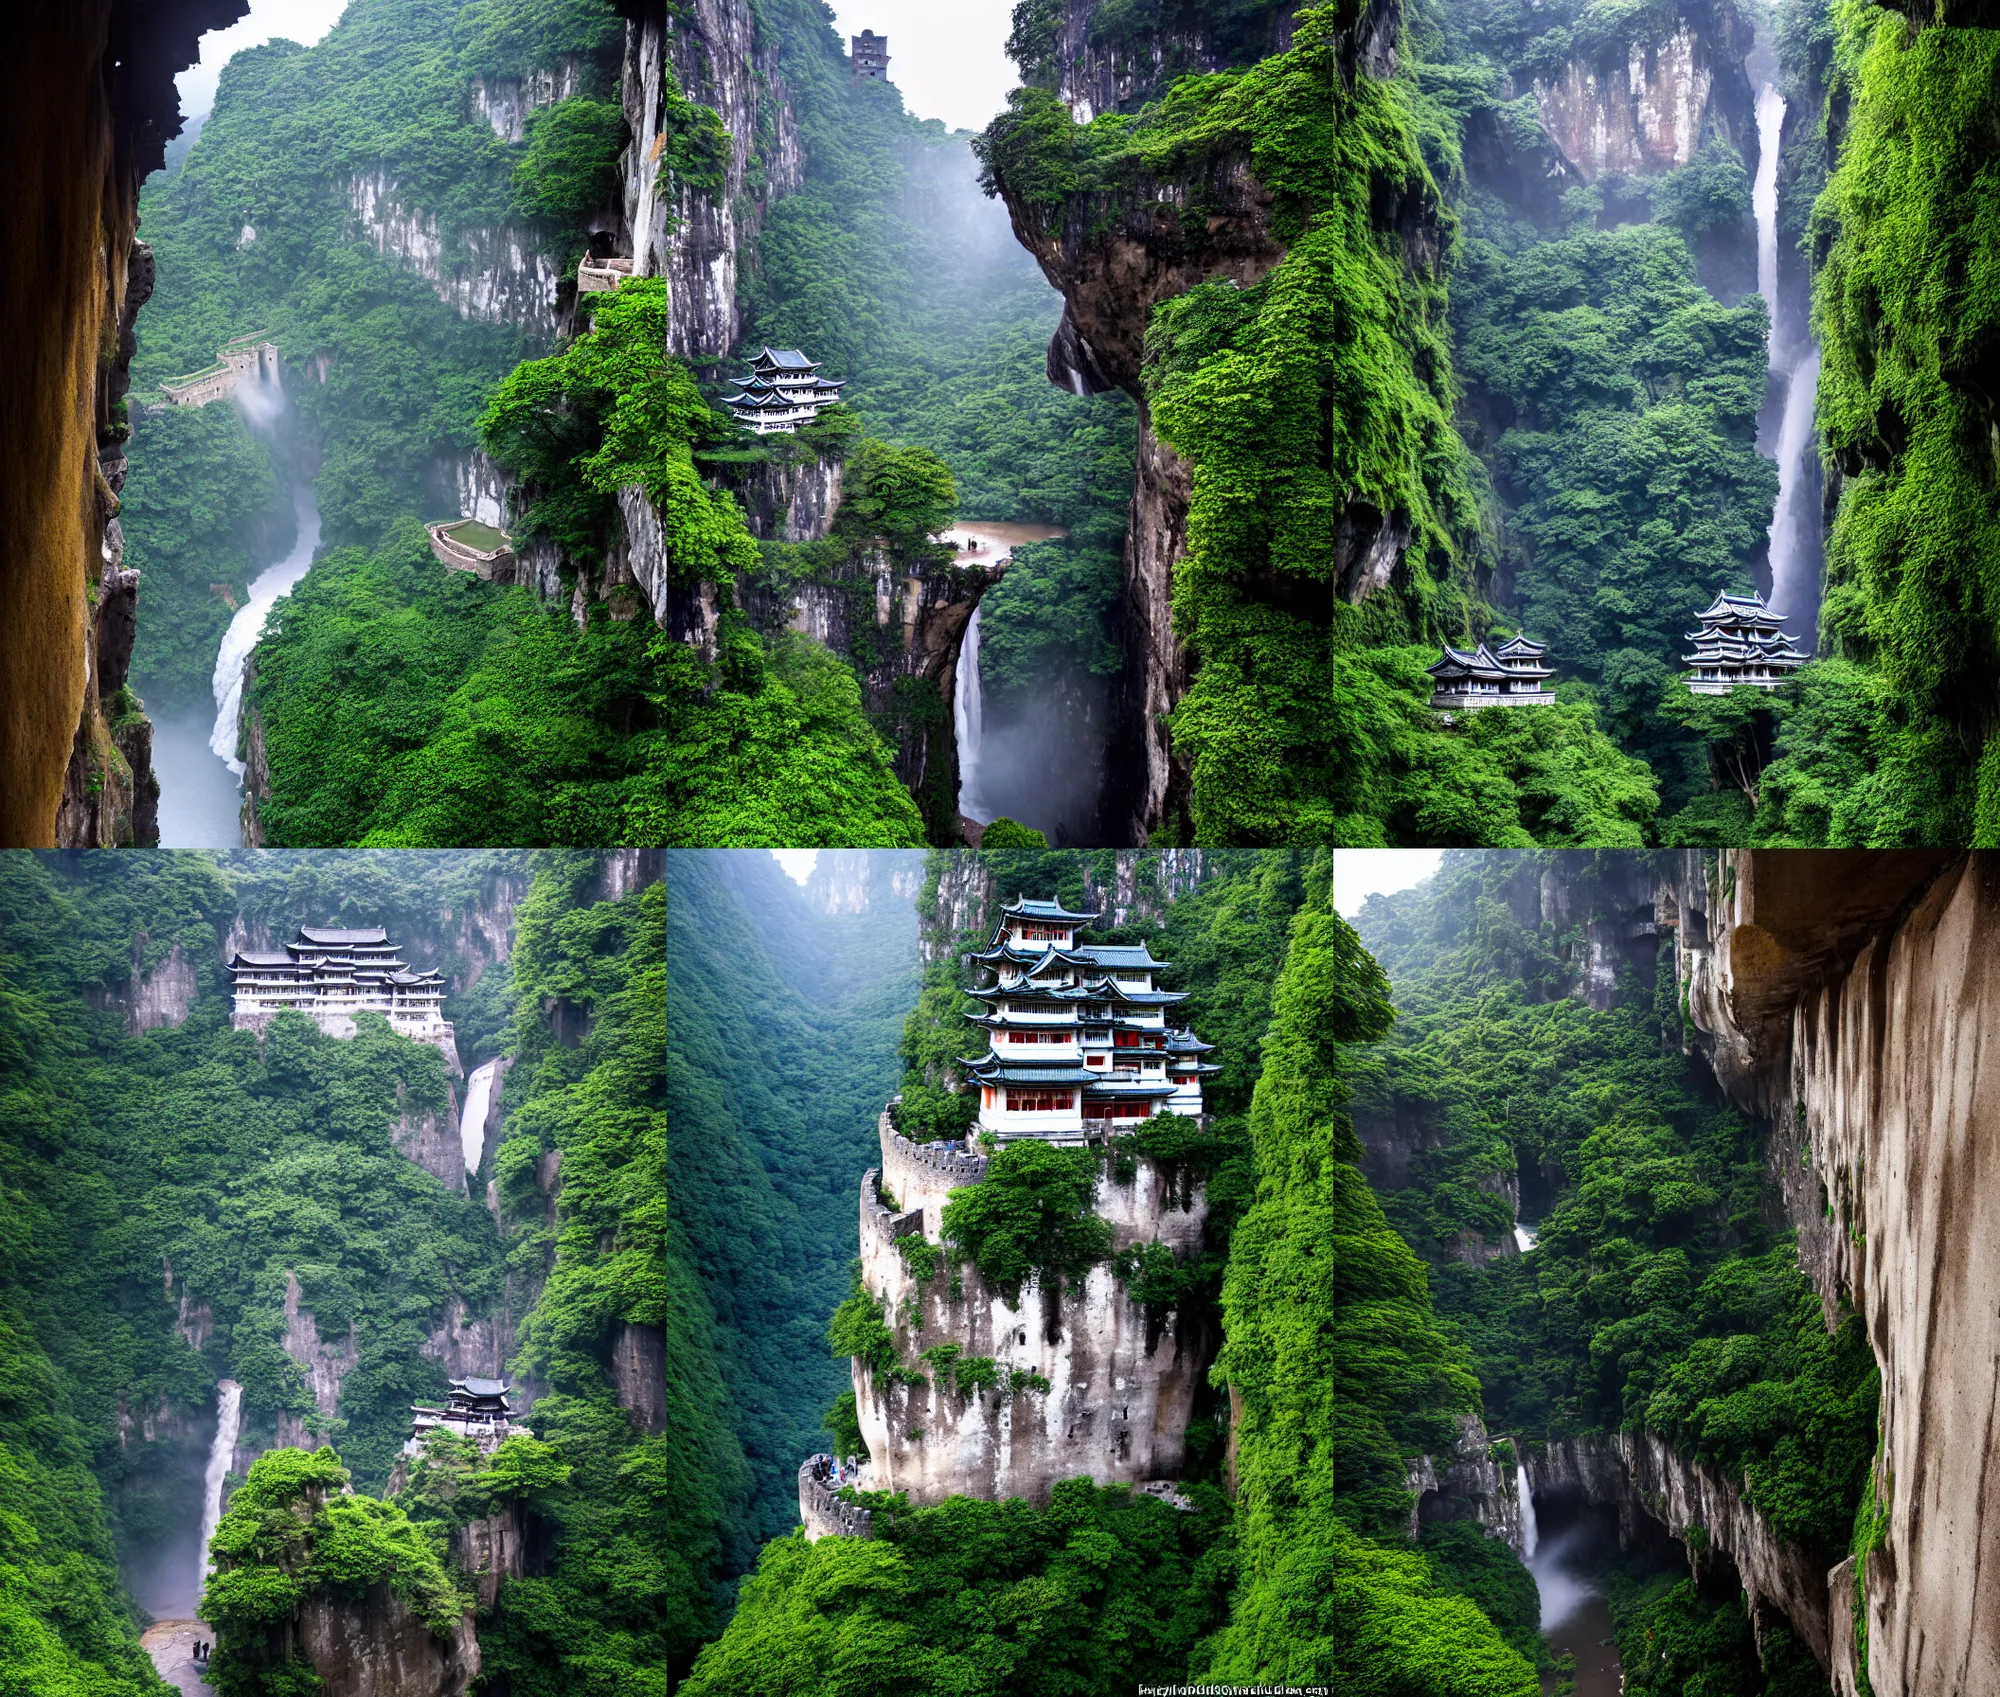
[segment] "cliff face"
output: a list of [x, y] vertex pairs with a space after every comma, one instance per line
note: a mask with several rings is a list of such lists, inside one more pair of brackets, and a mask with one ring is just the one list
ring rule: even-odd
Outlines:
[[[961, 1390], [934, 1368], [925, 1387], [880, 1378], [859, 1358], [852, 1366], [858, 1416], [870, 1455], [870, 1487], [906, 1492], [917, 1507], [963, 1493], [994, 1500], [1017, 1495], [1044, 1506], [1056, 1481], [1085, 1474], [1105, 1485], [1173, 1478], [1181, 1465], [1185, 1429], [1218, 1340], [1172, 1316], [1155, 1316], [1133, 1300], [1110, 1266], [1100, 1264], [1058, 1292], [1030, 1279], [1011, 1303], [969, 1264], [943, 1265], [927, 1283], [914, 1279], [895, 1244], [917, 1231], [935, 1245], [948, 1192], [983, 1175], [983, 1160], [950, 1163], [896, 1135], [885, 1113], [880, 1123], [882, 1191], [898, 1205], [893, 1212], [878, 1200], [874, 1171], [860, 1187], [861, 1279], [892, 1317], [898, 1356], [905, 1364], [945, 1342], [996, 1365], [998, 1384]], [[1113, 1227], [1116, 1250], [1157, 1242], [1187, 1255], [1199, 1250], [1207, 1208], [1201, 1189], [1181, 1194], [1154, 1163], [1140, 1159], [1130, 1180], [1101, 1175], [1092, 1205]], [[1010, 1391], [1009, 1373], [1038, 1374], [1050, 1388]]]
[[[1140, 380], [1153, 307], [1203, 282], [1258, 283], [1287, 251], [1272, 231], [1274, 199], [1239, 151], [1215, 156], [1182, 177], [1122, 181], [1115, 189], [1070, 192], [1058, 202], [998, 178], [1018, 238], [1065, 300], [1064, 315], [1048, 349], [1049, 381], [1083, 395], [1122, 388], [1141, 405], [1137, 467], [1125, 549], [1118, 636], [1126, 656], [1109, 757], [1111, 769], [1131, 774], [1127, 792], [1110, 798], [1126, 839], [1142, 841], [1186, 800], [1188, 776], [1169, 739], [1166, 716], [1191, 687], [1194, 660], [1172, 630], [1173, 575], [1185, 552], [1192, 471], [1154, 432]], [[1023, 74], [1056, 90], [1078, 121], [1149, 98], [1174, 73], [1244, 64], [1290, 45], [1293, 7], [1264, 8], [1248, 23], [1208, 23], [1194, 17], [1141, 43], [1110, 51], [1093, 40], [1097, 0], [1071, 0], [1050, 18]], [[1356, 603], [1387, 583], [1409, 538], [1402, 520], [1355, 502], [1338, 523], [1341, 595]], [[1395, 68], [1400, 11], [1374, 0], [1358, 9], [1340, 44], [1343, 77], [1391, 75]], [[1404, 205], [1400, 195], [1379, 193], [1373, 215], [1414, 266], [1434, 264], [1442, 250], [1436, 205]]]
[[136, 238], [138, 188], [181, 125], [172, 77], [196, 59], [200, 35], [242, 16], [247, 0], [27, 0], [10, 10], [8, 36], [16, 85], [0, 118], [0, 217], [16, 235], [0, 273], [0, 430], [9, 447], [0, 489], [0, 846], [111, 846], [155, 839], [157, 786], [150, 769], [151, 727], [125, 685], [135, 619], [138, 572], [125, 567], [117, 514], [125, 463], [123, 406], [134, 316], [152, 290], [152, 255]]
[[1682, 1457], [1651, 1433], [1581, 1436], [1557, 1441], [1525, 1459], [1524, 1466], [1536, 1496], [1573, 1494], [1617, 1513], [1621, 1544], [1659, 1541], [1665, 1533], [1682, 1542], [1697, 1574], [1725, 1559], [1734, 1567], [1758, 1630], [1777, 1612], [1795, 1630], [1824, 1667], [1830, 1656], [1830, 1618], [1845, 1602], [1838, 1592], [1829, 1593], [1828, 1576], [1800, 1548], [1778, 1537], [1734, 1482]]
[[1752, 25], [1726, 3], [1683, 7], [1656, 36], [1636, 37], [1619, 47], [1577, 53], [1551, 76], [1534, 80], [1532, 91], [1540, 124], [1578, 176], [1588, 183], [1608, 173], [1658, 175], [1690, 163], [1709, 124], [1739, 146], [1755, 139], [1754, 95], [1742, 62], [1753, 46]]
[[[1160, 918], [1169, 902], [1195, 889], [1209, 874], [1208, 852], [1198, 849], [1118, 850], [1112, 857], [1108, 874], [1095, 863], [1085, 865], [1085, 907], [1099, 911], [1101, 926], [1122, 926], [1136, 919]], [[937, 864], [935, 896], [920, 902], [919, 956], [924, 966], [955, 957], [961, 932], [983, 932], [991, 920], [993, 899], [1010, 900], [1038, 892], [996, 887], [989, 863], [977, 853], [952, 851]]]
[[315, 1594], [302, 1605], [294, 1629], [298, 1648], [318, 1676], [323, 1697], [465, 1697], [481, 1668], [481, 1656], [472, 1616], [462, 1617], [452, 1638], [438, 1638], [384, 1582], [374, 1584], [357, 1604]]
[[475, 227], [448, 236], [435, 213], [424, 210], [395, 178], [380, 170], [347, 180], [342, 189], [361, 233], [376, 247], [428, 282], [436, 296], [469, 321], [514, 324], [540, 339], [551, 340], [556, 330], [558, 269], [530, 231], [511, 225]]
[[[755, 241], [768, 201], [796, 189], [804, 179], [804, 156], [773, 39], [759, 31], [751, 0], [699, 0], [670, 7], [666, 0], [618, 0], [617, 9], [628, 19], [621, 96], [633, 141], [623, 160], [623, 231], [636, 274], [666, 277], [670, 293], [669, 353], [692, 359], [721, 359], [733, 349], [740, 333], [737, 280], [741, 254]], [[659, 184], [667, 75], [670, 70], [685, 97], [715, 110], [731, 139], [722, 190], [714, 195]]]
[[[1882, 1373], [1881, 1445], [1874, 1482], [1888, 1514], [1883, 1544], [1866, 1556], [1861, 1577], [1870, 1685], [1878, 1697], [1929, 1697], [2000, 1688], [2000, 1590], [1983, 1560], [2000, 1539], [2000, 1485], [1989, 1469], [2000, 1401], [2000, 1192], [1988, 1133], [2000, 1111], [2000, 1072], [1990, 1063], [1990, 1033], [2000, 1026], [2000, 861], [1991, 855], [1734, 852], [1726, 856], [1715, 881], [1683, 874], [1685, 895], [1706, 898], [1703, 926], [1682, 938], [1691, 1014], [1712, 1043], [1723, 1085], [1739, 1103], [1774, 1119], [1774, 1167], [1783, 1169], [1788, 1211], [1800, 1228], [1800, 1258], [1829, 1308], [1844, 1296], [1863, 1317]], [[1853, 1561], [1828, 1575], [1836, 1687], [1856, 1691]]]

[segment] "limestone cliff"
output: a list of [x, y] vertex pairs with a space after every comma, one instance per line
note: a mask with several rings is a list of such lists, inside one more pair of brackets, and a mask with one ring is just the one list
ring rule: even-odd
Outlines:
[[1754, 93], [1743, 64], [1753, 38], [1751, 22], [1728, 0], [1685, 0], [1665, 18], [1616, 39], [1596, 41], [1580, 26], [1575, 49], [1556, 71], [1533, 78], [1531, 91], [1539, 124], [1577, 176], [1590, 183], [1609, 173], [1654, 177], [1689, 163], [1707, 134], [1716, 133], [1740, 147], [1755, 144]]
[[[944, 1262], [927, 1283], [915, 1279], [896, 1243], [916, 1233], [935, 1246], [948, 1193], [984, 1177], [983, 1158], [947, 1155], [899, 1137], [885, 1113], [880, 1122], [881, 1168], [863, 1178], [860, 1203], [861, 1278], [891, 1317], [898, 1357], [906, 1365], [942, 1344], [958, 1344], [961, 1359], [993, 1362], [996, 1382], [959, 1389], [947, 1368], [933, 1368], [925, 1385], [876, 1373], [860, 1358], [852, 1364], [858, 1416], [870, 1456], [870, 1487], [904, 1492], [920, 1507], [959, 1493], [994, 1499], [1017, 1496], [1045, 1506], [1054, 1482], [1084, 1474], [1104, 1484], [1174, 1479], [1183, 1459], [1184, 1433], [1219, 1340], [1177, 1314], [1157, 1315], [1133, 1299], [1111, 1265], [1101, 1264], [1057, 1290], [1031, 1278], [1012, 1301], [968, 1264]], [[1093, 1207], [1112, 1227], [1118, 1252], [1136, 1244], [1162, 1244], [1185, 1256], [1199, 1251], [1208, 1207], [1200, 1186], [1182, 1189], [1153, 1162], [1141, 1158], [1127, 1177], [1109, 1169], [1098, 1178]]]
[[[669, 352], [686, 358], [716, 360], [732, 352], [741, 332], [737, 282], [741, 260], [755, 241], [768, 203], [804, 182], [804, 156], [773, 34], [760, 26], [751, 0], [698, 0], [675, 6], [664, 0], [614, 0], [627, 22], [621, 89], [631, 142], [622, 160], [621, 252], [632, 256], [634, 275], [666, 277], [670, 293]], [[709, 194], [659, 183], [669, 73], [687, 98], [715, 110], [731, 139], [721, 193]]]
[[173, 76], [196, 59], [200, 36], [243, 15], [247, 0], [24, 0], [9, 10], [8, 36], [15, 87], [0, 118], [0, 217], [14, 235], [0, 281], [0, 434], [9, 446], [0, 481], [0, 846], [109, 846], [153, 841], [157, 832], [150, 724], [127, 686], [139, 573], [124, 566], [117, 497], [124, 478], [124, 404], [135, 315], [152, 291], [152, 255], [136, 238], [138, 191], [181, 123]]
[[557, 325], [559, 268], [531, 230], [510, 223], [453, 230], [441, 224], [438, 214], [423, 207], [412, 191], [384, 169], [349, 178], [340, 186], [359, 232], [379, 250], [425, 280], [439, 299], [469, 321], [515, 325], [539, 339], [552, 341]]
[[[1122, 926], [1137, 919], [1160, 918], [1169, 902], [1191, 891], [1210, 874], [1211, 862], [1206, 850], [1172, 849], [1155, 851], [1119, 850], [1111, 857], [1108, 875], [1094, 860], [1084, 867], [1084, 902], [1101, 913], [1101, 926]], [[933, 862], [934, 882], [919, 899], [919, 956], [925, 966], [957, 957], [965, 934], [978, 932], [980, 944], [993, 914], [992, 899], [1010, 900], [1030, 892], [996, 886], [990, 863], [977, 853], [954, 851], [942, 854]]]
[[2000, 1546], [2000, 1486], [1989, 1470], [2000, 1406], [2000, 1183], [1988, 1171], [2000, 1086], [1987, 1041], [2000, 1022], [2000, 860], [1989, 854], [1731, 852], [1711, 871], [1692, 857], [1680, 876], [1682, 970], [1690, 1010], [1732, 1099], [1773, 1119], [1773, 1154], [1806, 1269], [1828, 1306], [1845, 1297], [1862, 1316], [1882, 1372], [1881, 1441], [1874, 1482], [1887, 1513], [1882, 1542], [1860, 1562], [1859, 1614], [1854, 1560], [1824, 1576], [1836, 1688], [1849, 1697], [1860, 1687], [1854, 1657], [1865, 1620], [1868, 1681], [1876, 1697], [1933, 1697], [2000, 1688], [2000, 1588], [1983, 1558]]

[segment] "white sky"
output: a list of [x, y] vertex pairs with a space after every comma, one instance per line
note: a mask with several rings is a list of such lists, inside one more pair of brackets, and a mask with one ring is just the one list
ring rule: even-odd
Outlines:
[[801, 885], [806, 883], [812, 871], [819, 851], [815, 849], [775, 849], [769, 850], [785, 872]]
[[253, 0], [248, 15], [227, 29], [210, 32], [202, 38], [200, 62], [176, 77], [183, 114], [189, 120], [205, 115], [211, 108], [222, 68], [235, 53], [280, 37], [311, 46], [324, 36], [344, 11], [348, 0]]
[[[939, 118], [950, 128], [981, 129], [1002, 106], [1019, 78], [1003, 47], [1010, 28], [1012, 0], [840, 0], [833, 8], [842, 40], [867, 28], [889, 37], [890, 79], [901, 90], [907, 108], [922, 118]], [[249, 14], [237, 24], [202, 38], [200, 63], [177, 77], [184, 115], [191, 119], [210, 111], [222, 67], [237, 51], [281, 37], [312, 46], [330, 29], [345, 9], [346, 0], [253, 0]]]
[[[1438, 849], [1402, 849], [1394, 850], [1336, 850], [1335, 855], [1335, 905], [1342, 914], [1352, 919], [1372, 893], [1394, 893], [1423, 881], [1436, 871], [1443, 851]], [[819, 851], [815, 849], [775, 849], [770, 851], [787, 873], [803, 886], [810, 876]]]
[[1443, 851], [1439, 849], [1335, 850], [1334, 879], [1335, 906], [1342, 915], [1350, 919], [1357, 914], [1369, 895], [1395, 893], [1423, 881], [1436, 871]]
[[843, 47], [851, 36], [868, 29], [888, 37], [889, 79], [902, 93], [906, 108], [921, 118], [941, 119], [948, 128], [982, 129], [1005, 104], [1008, 92], [1018, 84], [1018, 72], [1003, 50], [1010, 28], [1012, 0], [831, 0]]

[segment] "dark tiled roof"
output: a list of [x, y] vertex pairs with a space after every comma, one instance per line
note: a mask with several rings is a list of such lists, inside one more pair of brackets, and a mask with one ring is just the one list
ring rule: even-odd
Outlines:
[[351, 945], [382, 944], [388, 941], [386, 931], [380, 927], [354, 930], [321, 928], [301, 925], [300, 939], [316, 945]]

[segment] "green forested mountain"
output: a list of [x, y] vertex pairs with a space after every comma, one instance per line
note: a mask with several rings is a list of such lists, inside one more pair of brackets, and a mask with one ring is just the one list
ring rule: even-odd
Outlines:
[[[661, 1327], [662, 889], [600, 901], [601, 857], [449, 856], [97, 855], [0, 859], [0, 1183], [8, 1228], [0, 1241], [0, 1314], [11, 1393], [0, 1404], [0, 1463], [10, 1481], [0, 1558], [0, 1659], [24, 1693], [156, 1691], [117, 1580], [153, 1595], [194, 1583], [203, 1458], [219, 1378], [242, 1385], [241, 1447], [323, 1441], [363, 1493], [380, 1494], [409, 1430], [409, 1407], [446, 1389], [433, 1337], [455, 1312], [488, 1327], [512, 1306], [519, 1347], [507, 1370], [538, 1390], [531, 1438], [508, 1458], [493, 1489], [529, 1500], [540, 1558], [480, 1625], [490, 1661], [528, 1692], [584, 1652], [605, 1669], [657, 1666], [667, 1590], [658, 1521], [669, 1492], [661, 1437], [635, 1428], [625, 1409], [649, 1400], [644, 1385], [613, 1380], [619, 1329]], [[445, 1002], [467, 1062], [508, 1056], [503, 1133], [481, 1163], [499, 1191], [496, 1211], [418, 1165], [396, 1142], [421, 1115], [446, 1123], [448, 1081], [442, 1055], [364, 1016], [351, 1041], [285, 1014], [263, 1035], [231, 1029], [222, 948], [314, 922], [376, 924], [449, 975], [473, 976], [481, 928], [520, 895], [512, 967], [487, 960], [475, 986]], [[291, 1606], [245, 1582], [225, 1643], [247, 1669], [260, 1663], [266, 1618]], [[343, 1363], [334, 1413], [317, 1406], [294, 1310]], [[158, 1026], [162, 981], [192, 989], [185, 1020]], [[231, 1690], [278, 1690], [245, 1672]], [[328, 1581], [351, 1599], [355, 1569]]]
[[669, 1647], [677, 1663], [717, 1629], [723, 1582], [753, 1566], [759, 1546], [793, 1523], [798, 1465], [826, 1442], [820, 1420], [847, 1382], [844, 1367], [827, 1356], [823, 1328], [845, 1290], [853, 1243], [853, 1199], [862, 1172], [876, 1161], [876, 1120], [895, 1084], [897, 1035], [916, 989], [915, 922], [911, 907], [882, 902], [833, 920], [815, 911], [767, 853], [674, 853], [669, 860], [668, 1038], [674, 1124], [666, 1275], [681, 1298], [670, 1305], [668, 1355], [674, 1453], [683, 1469], [673, 1542], [691, 1555], [679, 1591], [681, 1635]]

